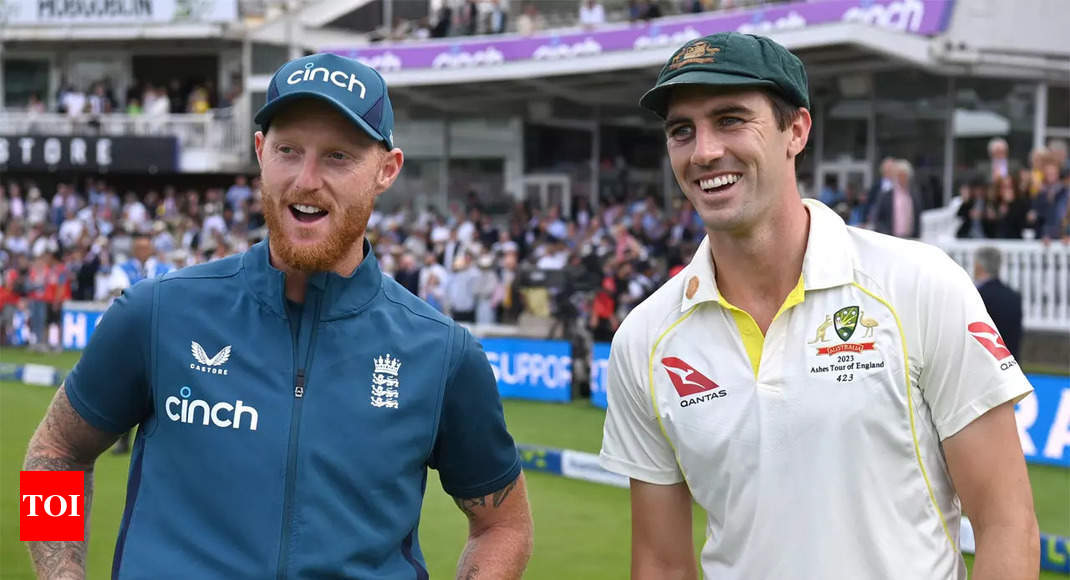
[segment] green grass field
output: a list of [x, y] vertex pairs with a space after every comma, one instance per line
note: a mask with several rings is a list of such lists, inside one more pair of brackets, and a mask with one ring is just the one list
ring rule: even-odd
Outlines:
[[[536, 529], [536, 548], [525, 577], [538, 580], [583, 579], [620, 579], [628, 577], [630, 530], [627, 490], [537, 473], [528, 473], [528, 486]], [[0, 579], [33, 578], [27, 551], [18, 539], [18, 473], [28, 439], [47, 406], [54, 389], [0, 381], [0, 575]], [[584, 403], [559, 405], [507, 400], [505, 406], [509, 428], [518, 442], [596, 452], [600, 446], [603, 412]], [[110, 574], [111, 558], [123, 506], [128, 458], [104, 454], [97, 462], [89, 554], [89, 578], [105, 578]], [[420, 530], [421, 543], [432, 578], [451, 578], [466, 534], [466, 521], [431, 472]], [[1070, 470], [1041, 466], [1029, 466], [1041, 529], [1046, 532], [1070, 536]], [[77, 359], [77, 354], [39, 355], [5, 348], [0, 361], [20, 363], [35, 362], [69, 369]], [[704, 515], [695, 509], [696, 551], [703, 539]], [[1067, 579], [1064, 575], [1041, 573], [1042, 580]]]

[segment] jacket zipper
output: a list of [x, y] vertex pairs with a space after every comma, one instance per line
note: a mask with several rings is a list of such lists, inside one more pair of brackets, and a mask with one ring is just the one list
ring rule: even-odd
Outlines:
[[[287, 576], [287, 572], [291, 531], [294, 523], [293, 496], [296, 484], [296, 469], [299, 433], [303, 402], [306, 389], [306, 369], [311, 368], [321, 303], [321, 298], [318, 294], [309, 292], [309, 296], [314, 296], [312, 305], [306, 304], [306, 308], [302, 310], [302, 320], [297, 342], [294, 347], [294, 356], [297, 368], [294, 380], [294, 399], [292, 408], [285, 479], [285, 488], [283, 502], [283, 516], [280, 537], [279, 555], [276, 576], [278, 580], [284, 580]], [[298, 360], [301, 344], [305, 345], [303, 361]], [[301, 338], [307, 331], [308, 339], [302, 342]], [[310, 310], [312, 313], [311, 320], [307, 314]]]

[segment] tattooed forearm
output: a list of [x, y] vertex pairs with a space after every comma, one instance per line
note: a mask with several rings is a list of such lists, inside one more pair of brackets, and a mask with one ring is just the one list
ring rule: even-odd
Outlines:
[[99, 430], [86, 423], [70, 405], [63, 387], [59, 387], [47, 413], [31, 439], [23, 467], [25, 471], [84, 471], [84, 512], [86, 528], [84, 542], [26, 542], [38, 578], [56, 580], [83, 579], [85, 575], [85, 567], [93, 489], [93, 467], [96, 457], [114, 441], [117, 436]]
[[469, 518], [469, 537], [457, 567], [457, 580], [480, 578], [493, 578], [497, 580], [519, 580], [522, 576], [532, 549], [533, 532], [523, 473], [496, 492], [476, 498], [455, 498], [455, 502]]
[[[60, 580], [81, 580], [85, 578], [85, 566], [89, 532], [90, 513], [92, 500], [93, 472], [91, 468], [85, 471], [84, 503], [85, 527], [85, 541], [47, 542], [49, 541], [26, 542], [39, 579]], [[27, 457], [23, 468], [27, 470], [83, 470], [82, 467], [67, 460], [31, 453]]]

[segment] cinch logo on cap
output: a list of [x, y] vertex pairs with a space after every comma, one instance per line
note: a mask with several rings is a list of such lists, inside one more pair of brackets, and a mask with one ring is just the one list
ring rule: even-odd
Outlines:
[[717, 384], [682, 360], [676, 357], [666, 357], [661, 361], [669, 375], [671, 381], [679, 396], [683, 397], [719, 388]]
[[295, 85], [303, 82], [319, 80], [320, 82], [331, 83], [352, 93], [355, 87], [360, 87], [359, 98], [364, 99], [366, 91], [366, 87], [357, 77], [356, 73], [347, 73], [343, 71], [333, 71], [324, 67], [314, 67], [313, 63], [309, 62], [305, 64], [303, 69], [299, 69], [290, 74], [286, 79], [287, 85]]
[[1000, 336], [997, 331], [987, 324], [982, 322], [976, 322], [969, 324], [968, 329], [972, 336], [999, 361], [1010, 357], [1013, 355], [1006, 346], [1004, 341]]
[[84, 541], [85, 523], [84, 482], [84, 471], [20, 471], [20, 541]]

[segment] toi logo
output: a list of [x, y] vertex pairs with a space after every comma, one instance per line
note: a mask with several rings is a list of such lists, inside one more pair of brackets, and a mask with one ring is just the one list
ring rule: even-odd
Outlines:
[[85, 528], [84, 479], [84, 471], [20, 471], [20, 541], [83, 541]]

